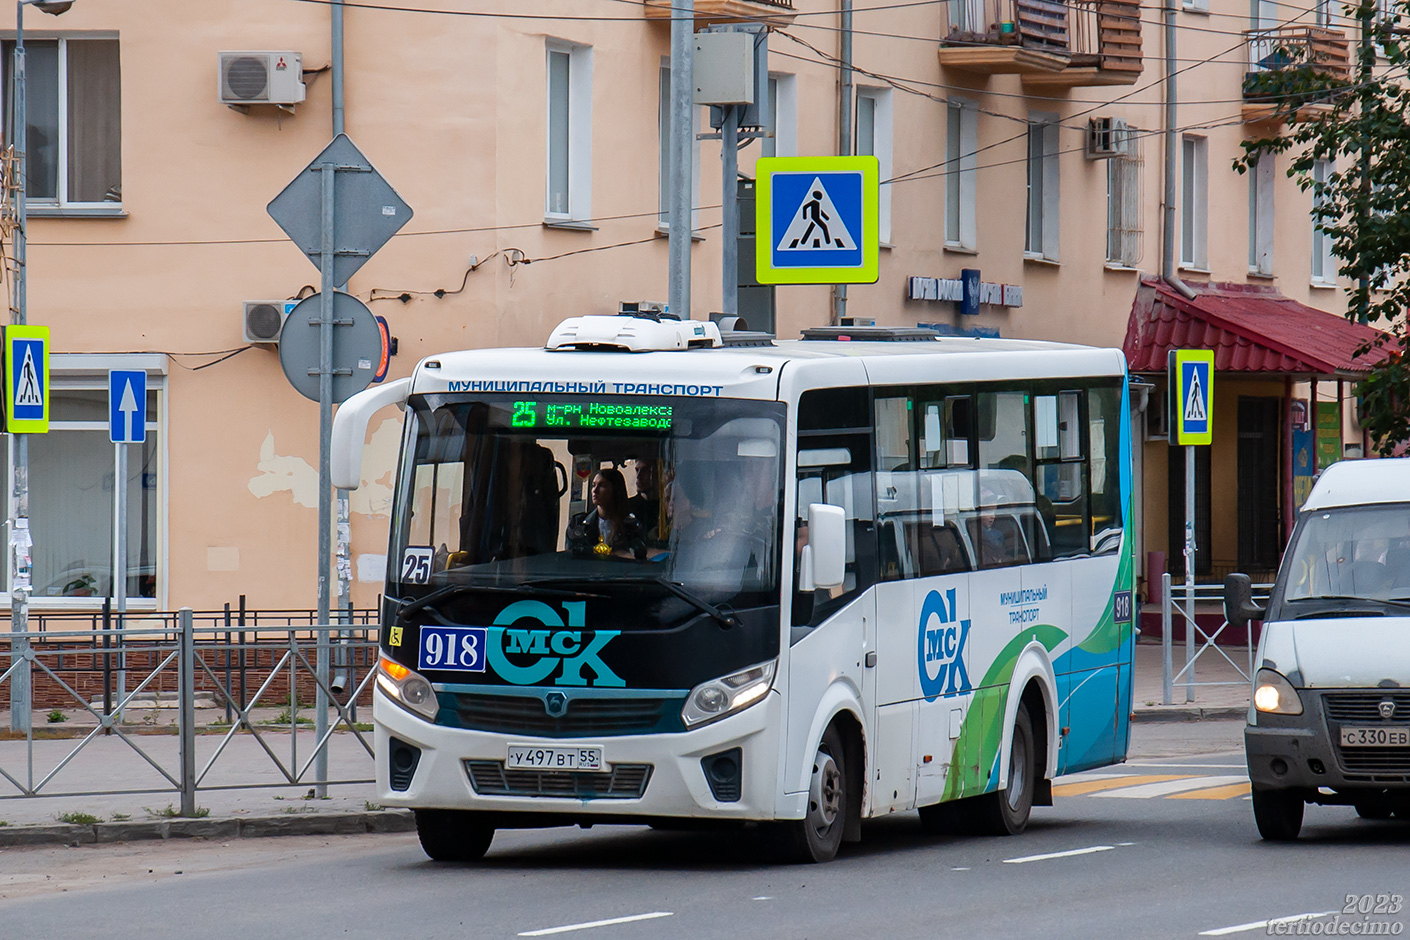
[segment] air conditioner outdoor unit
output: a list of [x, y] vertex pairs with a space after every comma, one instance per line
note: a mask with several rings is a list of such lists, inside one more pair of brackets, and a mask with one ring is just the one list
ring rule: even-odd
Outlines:
[[1110, 117], [1089, 118], [1085, 156], [1089, 159], [1107, 159], [1128, 154], [1129, 129], [1126, 120]]
[[306, 96], [306, 88], [304, 84], [301, 53], [294, 51], [221, 51], [219, 55], [219, 98], [222, 103], [236, 107], [260, 104], [288, 106], [303, 102]]
[[284, 322], [298, 302], [289, 300], [262, 300], [260, 301], [245, 301], [243, 305], [242, 320], [243, 339], [245, 343], [277, 345]]

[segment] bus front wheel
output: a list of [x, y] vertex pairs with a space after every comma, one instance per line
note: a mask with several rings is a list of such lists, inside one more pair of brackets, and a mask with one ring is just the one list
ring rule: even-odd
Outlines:
[[834, 725], [826, 731], [814, 757], [809, 785], [808, 802], [804, 820], [775, 823], [775, 845], [785, 860], [804, 863], [827, 862], [835, 857], [841, 844], [849, 810], [849, 795], [847, 791], [847, 771], [841, 737]]
[[442, 810], [414, 810], [418, 836], [425, 854], [435, 862], [468, 862], [480, 860], [488, 850], [495, 833], [494, 827], [486, 824], [477, 813], [466, 811]]
[[1006, 789], [980, 796], [977, 822], [982, 832], [994, 835], [1013, 835], [1021, 833], [1026, 827], [1031, 813], [1037, 773], [1037, 758], [1031, 721], [1026, 705], [1020, 702], [1014, 722]]

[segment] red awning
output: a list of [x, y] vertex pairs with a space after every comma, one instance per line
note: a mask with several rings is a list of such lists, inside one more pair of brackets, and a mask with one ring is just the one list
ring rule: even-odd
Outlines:
[[1159, 278], [1143, 278], [1134, 301], [1123, 348], [1132, 372], [1165, 372], [1171, 349], [1213, 349], [1215, 371], [1272, 374], [1287, 376], [1358, 378], [1386, 354], [1378, 348], [1359, 358], [1355, 352], [1382, 332], [1292, 300], [1268, 286], [1225, 283], [1191, 284], [1198, 296], [1189, 300]]

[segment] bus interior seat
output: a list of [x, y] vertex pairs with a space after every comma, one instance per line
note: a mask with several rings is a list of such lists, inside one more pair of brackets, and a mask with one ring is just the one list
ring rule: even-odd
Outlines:
[[972, 566], [957, 529], [951, 522], [939, 527], [923, 522], [907, 524], [910, 534], [909, 544], [915, 546], [916, 555], [915, 562], [917, 576], [926, 576], [971, 570]]

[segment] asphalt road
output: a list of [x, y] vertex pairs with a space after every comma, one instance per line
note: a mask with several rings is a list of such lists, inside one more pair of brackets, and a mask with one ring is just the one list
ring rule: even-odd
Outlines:
[[249, 840], [222, 845], [161, 843], [6, 851], [0, 858], [0, 938], [337, 938], [504, 938], [546, 936], [606, 940], [641, 938], [1031, 938], [1268, 936], [1267, 920], [1323, 913], [1321, 918], [1271, 928], [1309, 936], [1348, 921], [1395, 935], [1410, 928], [1410, 912], [1340, 915], [1348, 896], [1410, 895], [1410, 823], [1363, 822], [1347, 807], [1309, 807], [1303, 838], [1292, 846], [1262, 843], [1254, 827], [1237, 739], [1239, 722], [1140, 728], [1135, 757], [1128, 765], [1061, 780], [1056, 807], [1036, 810], [1028, 832], [1013, 838], [931, 837], [912, 813], [866, 825], [864, 842], [824, 866], [769, 866], [748, 836], [609, 827], [500, 833], [482, 864], [440, 866], [426, 861], [412, 835], [380, 835]]

